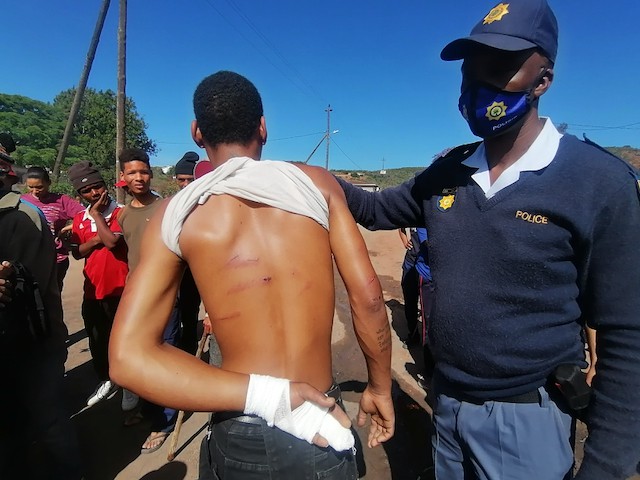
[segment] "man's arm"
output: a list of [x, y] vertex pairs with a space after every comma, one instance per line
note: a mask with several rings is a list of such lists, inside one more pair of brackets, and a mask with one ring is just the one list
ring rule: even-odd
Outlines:
[[90, 255], [93, 250], [98, 246], [102, 244], [101, 238], [97, 235], [88, 240], [87, 242], [81, 243], [75, 243], [72, 238], [69, 248], [74, 258], [77, 260], [84, 258]]
[[598, 372], [593, 381], [593, 395], [588, 415], [589, 436], [585, 445], [585, 456], [575, 480], [609, 480], [625, 478], [631, 474], [640, 457], [640, 257], [637, 249], [640, 244], [640, 201], [634, 180], [629, 175], [619, 189], [601, 198], [615, 198], [615, 201], [602, 201], [603, 207], [597, 212], [589, 251], [586, 255], [588, 259], [586, 287], [582, 295], [585, 299], [583, 310], [589, 326], [597, 331], [597, 362]]
[[[181, 350], [163, 342], [162, 335], [173, 307], [184, 268], [182, 261], [165, 246], [161, 239], [160, 230], [163, 215], [166, 208], [166, 202], [154, 215], [144, 233], [140, 262], [127, 283], [118, 310], [111, 335], [109, 348], [110, 378], [118, 384], [157, 404], [189, 411], [244, 411], [249, 381], [249, 375], [226, 371], [209, 365]], [[296, 408], [306, 399], [324, 407], [331, 407], [335, 402], [309, 385], [291, 382], [291, 407]], [[346, 416], [338, 419], [348, 423]]]
[[361, 349], [365, 357], [368, 373], [368, 384], [361, 398], [357, 424], [363, 427], [368, 413], [372, 416], [368, 442], [370, 448], [388, 440], [393, 436], [395, 425], [394, 411], [391, 396], [391, 334], [380, 284], [369, 258], [367, 247], [348, 209], [343, 192], [331, 176], [323, 172], [324, 179], [314, 175], [314, 180], [319, 181], [328, 194], [329, 206], [329, 232], [331, 247], [338, 270], [345, 284], [349, 298], [355, 332]]
[[337, 179], [344, 192], [349, 209], [357, 222], [370, 230], [389, 230], [404, 227], [424, 226], [424, 220], [419, 186], [416, 186], [416, 176], [408, 181], [396, 187], [387, 189], [380, 192], [368, 192], [341, 179]]
[[[102, 212], [107, 208], [111, 201], [107, 193], [104, 191], [99, 200], [89, 208], [89, 213], [94, 220], [97, 228], [98, 236], [102, 244], [108, 249], [112, 249], [117, 245], [118, 241], [123, 241], [121, 235], [117, 235], [112, 232], [104, 217]], [[117, 221], [114, 217], [112, 221]]]

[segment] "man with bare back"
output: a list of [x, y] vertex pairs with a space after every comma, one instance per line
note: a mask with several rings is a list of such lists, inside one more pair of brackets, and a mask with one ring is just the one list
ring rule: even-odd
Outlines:
[[[195, 120], [191, 126], [194, 142], [205, 149], [214, 169], [168, 200], [153, 218], [145, 234], [141, 261], [126, 287], [116, 319], [110, 347], [111, 373], [116, 382], [157, 403], [190, 411], [215, 411], [209, 449], [215, 479], [265, 478], [356, 478], [352, 436], [345, 412], [332, 406], [339, 400], [339, 390], [332, 376], [331, 334], [334, 311], [333, 259], [347, 287], [356, 334], [367, 364], [369, 381], [360, 401], [357, 423], [364, 426], [367, 415], [371, 416], [368, 444], [371, 448], [392, 437], [394, 426], [390, 371], [391, 343], [389, 326], [379, 281], [368, 258], [367, 248], [349, 211], [341, 188], [330, 174], [321, 168], [271, 161], [259, 161], [267, 136], [260, 95], [248, 79], [231, 72], [219, 72], [204, 79], [194, 93]], [[161, 341], [185, 266], [191, 269], [220, 346], [223, 360], [221, 368], [215, 368]]]

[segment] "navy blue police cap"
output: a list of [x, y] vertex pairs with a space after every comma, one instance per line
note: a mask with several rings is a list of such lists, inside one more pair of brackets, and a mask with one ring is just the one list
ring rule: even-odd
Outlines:
[[479, 44], [506, 51], [519, 51], [539, 47], [551, 62], [555, 62], [557, 53], [558, 35], [558, 27], [556, 18], [546, 0], [505, 0], [494, 7], [475, 26], [468, 37], [457, 39], [445, 46], [441, 53], [441, 58], [446, 61], [463, 59], [467, 56], [469, 51]]

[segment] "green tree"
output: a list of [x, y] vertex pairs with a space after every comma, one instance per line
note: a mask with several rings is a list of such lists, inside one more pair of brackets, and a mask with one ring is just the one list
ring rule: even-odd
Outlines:
[[[66, 122], [76, 89], [70, 89], [59, 93], [51, 104], [18, 95], [0, 94], [0, 131], [10, 132], [16, 141], [18, 148], [13, 156], [20, 165], [37, 165], [52, 168], [62, 139]], [[74, 124], [74, 130], [63, 166], [63, 172], [69, 166], [81, 160], [90, 160], [101, 170], [106, 181], [111, 184], [115, 179], [116, 95], [112, 90], [100, 91], [86, 89], [79, 113]], [[157, 145], [146, 134], [147, 124], [137, 110], [132, 98], [126, 98], [126, 144], [130, 147], [141, 148], [150, 155], [157, 153]]]
[[19, 95], [0, 94], [0, 131], [10, 132], [17, 144], [17, 149], [13, 155], [21, 165], [52, 166], [56, 155], [56, 147], [64, 132], [64, 115], [62, 111], [50, 104]]
[[[102, 170], [105, 179], [114, 180], [116, 124], [116, 94], [113, 90], [99, 91], [88, 88], [85, 92], [78, 115], [74, 124], [74, 131], [64, 165], [70, 165], [84, 159], [89, 159]], [[157, 147], [154, 141], [149, 138], [146, 133], [147, 124], [137, 111], [135, 104], [131, 98], [127, 98], [125, 118], [126, 126], [126, 146], [140, 148], [151, 155], [157, 153]], [[53, 103], [55, 107], [68, 114], [75, 94], [75, 89], [69, 89], [58, 94], [55, 98]]]

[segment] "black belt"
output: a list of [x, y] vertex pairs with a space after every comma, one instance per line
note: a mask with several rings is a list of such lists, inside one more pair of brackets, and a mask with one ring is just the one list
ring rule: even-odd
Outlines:
[[215, 424], [223, 422], [229, 420], [233, 420], [244, 423], [255, 424], [266, 424], [266, 421], [260, 417], [253, 415], [248, 415], [241, 411], [225, 411], [221, 412], [215, 412], [212, 417], [211, 424]]
[[[215, 412], [211, 420], [211, 424], [215, 424], [223, 422], [227, 420], [233, 420], [244, 423], [255, 424], [266, 424], [266, 421], [260, 417], [242, 412], [243, 411], [223, 411], [221, 412]], [[335, 381], [330, 388], [325, 394], [326, 396], [334, 398], [337, 402], [341, 402], [341, 391], [339, 386]]]
[[539, 403], [541, 399], [537, 389], [532, 391], [521, 394], [510, 396], [496, 398], [482, 399], [463, 394], [456, 393], [448, 391], [442, 392], [447, 395], [464, 402], [480, 405], [490, 401], [507, 403], [524, 404], [532, 404]]

